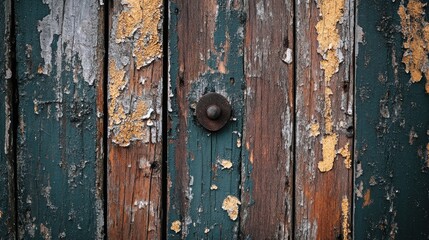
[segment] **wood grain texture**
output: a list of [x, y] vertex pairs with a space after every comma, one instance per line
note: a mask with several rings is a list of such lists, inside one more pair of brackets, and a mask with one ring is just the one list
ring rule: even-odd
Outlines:
[[163, 69], [162, 60], [162, 0], [146, 0], [142, 1], [128, 0], [126, 1], [114, 1], [109, 11], [110, 15], [109, 32], [110, 32], [108, 62], [108, 151], [108, 237], [112, 239], [161, 239], [161, 199], [162, 181], [161, 177], [162, 151], [162, 73]]
[[[241, 158], [244, 71], [243, 66], [243, 49], [244, 27], [243, 5], [241, 1], [210, 0], [204, 1], [194, 1], [178, 0], [169, 2], [170, 15], [169, 37], [170, 61], [169, 72], [171, 86], [168, 137], [168, 174], [169, 208], [167, 224], [168, 238], [175, 239], [199, 239], [203, 238], [224, 239], [232, 239], [238, 237], [240, 193], [239, 189]], [[217, 92], [226, 97], [231, 104], [233, 111], [231, 119], [224, 128], [217, 132], [211, 133], [198, 124], [194, 115], [197, 100], [207, 92]]]
[[104, 224], [101, 174], [104, 170], [101, 156], [102, 120], [98, 111], [102, 105], [103, 60], [104, 46], [103, 33], [104, 29], [102, 8], [97, 0], [83, 1], [21, 1], [15, 1], [17, 73], [19, 100], [19, 120], [17, 145], [18, 199], [18, 238], [45, 238], [102, 239]]
[[[429, 7], [420, 4], [428, 2], [415, 0], [390, 2], [378, 0], [374, 1], [359, 1], [357, 21], [359, 31], [357, 33], [362, 40], [358, 46], [356, 81], [356, 155], [355, 234], [355, 239], [427, 239], [429, 235], [429, 194], [429, 145], [429, 94], [425, 93], [425, 76], [417, 83], [412, 83], [415, 72], [406, 73], [403, 56], [418, 60], [418, 50], [414, 47], [405, 51], [407, 39], [414, 33], [412, 42], [423, 48], [424, 41], [429, 44], [429, 39], [422, 39], [423, 33], [421, 26], [429, 20], [427, 15]], [[406, 22], [413, 24], [411, 28], [401, 24], [399, 12], [401, 7], [408, 16]], [[427, 14], [422, 19], [420, 12]], [[420, 55], [427, 58], [427, 54]]]
[[245, 61], [246, 93], [246, 115], [244, 125], [244, 145], [242, 171], [242, 203], [241, 238], [246, 239], [292, 239], [293, 191], [293, 159], [294, 103], [294, 45], [293, 2], [289, 1], [265, 1], [251, 0], [246, 3], [247, 20], [245, 34]]
[[3, 41], [0, 58], [0, 94], [1, 98], [0, 111], [0, 186], [4, 186], [0, 190], [0, 239], [13, 239], [16, 237], [15, 228], [16, 212], [15, 199], [16, 195], [15, 186], [15, 171], [14, 164], [15, 160], [14, 141], [14, 129], [13, 125], [14, 117], [14, 113], [16, 105], [14, 99], [13, 59], [12, 24], [12, 5], [10, 0], [2, 0], [0, 3], [4, 10], [0, 13], [0, 37]]
[[353, 0], [337, 0], [329, 1], [295, 1], [296, 27], [296, 108], [295, 115], [296, 120], [295, 209], [295, 239], [350, 239], [352, 192], [352, 167], [347, 157], [352, 151], [353, 117], [353, 74], [352, 70], [353, 56]]

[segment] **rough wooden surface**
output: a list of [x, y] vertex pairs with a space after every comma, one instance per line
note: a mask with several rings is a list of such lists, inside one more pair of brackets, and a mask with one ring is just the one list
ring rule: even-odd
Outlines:
[[[186, 238], [191, 239], [211, 238], [216, 239], [231, 239], [237, 237], [239, 224], [240, 193], [239, 189], [241, 161], [242, 135], [243, 89], [244, 84], [243, 67], [243, 39], [245, 17], [242, 12], [243, 6], [241, 1], [218, 1], [214, 0], [196, 1], [177, 0], [170, 2], [169, 50], [169, 73], [171, 84], [168, 138], [168, 172], [169, 210], [167, 224], [168, 237], [172, 239]], [[212, 134], [198, 124], [194, 115], [195, 105], [199, 98], [208, 92], [217, 92], [226, 97], [232, 105], [234, 115], [224, 128]]]
[[110, 15], [109, 31], [110, 35], [108, 61], [108, 156], [108, 215], [107, 219], [108, 229], [108, 238], [113, 239], [161, 239], [161, 199], [162, 181], [161, 177], [162, 151], [162, 83], [162, 0], [127, 0], [125, 1], [114, 1], [109, 11]]
[[296, 54], [296, 124], [295, 207], [295, 239], [350, 239], [352, 194], [352, 170], [349, 155], [352, 151], [353, 117], [353, 76], [352, 72], [353, 54], [353, 1], [349, 0], [295, 1], [296, 27]]
[[245, 58], [246, 94], [246, 115], [244, 125], [244, 130], [242, 174], [242, 181], [241, 238], [264, 239], [292, 239], [293, 191], [293, 148], [294, 112], [294, 44], [293, 1], [265, 1], [251, 0], [246, 3]]
[[357, 39], [362, 39], [358, 46], [356, 81], [356, 137], [355, 224], [355, 239], [429, 239], [429, 144], [429, 94], [425, 93], [425, 83], [428, 79], [429, 74], [422, 74], [423, 64], [427, 64], [429, 36], [424, 34], [423, 27], [427, 27], [429, 7], [424, 5], [428, 1], [418, 0], [389, 2], [378, 0], [374, 1], [360, 1], [357, 18]]
[[102, 101], [103, 61], [103, 12], [97, 0], [67, 1], [15, 1], [17, 73], [19, 98], [18, 155], [17, 169], [18, 173], [18, 238], [45, 238], [102, 239], [104, 222], [101, 174], [103, 170], [101, 154], [101, 117], [99, 117], [97, 105], [102, 105]]
[[15, 221], [16, 215], [15, 196], [16, 192], [15, 190], [14, 167], [15, 157], [13, 137], [14, 139], [13, 118], [15, 107], [13, 95], [14, 94], [13, 87], [13, 72], [12, 33], [12, 5], [10, 0], [2, 0], [0, 3], [4, 10], [0, 13], [0, 37], [3, 41], [0, 58], [0, 94], [1, 98], [0, 109], [0, 186], [2, 186], [0, 189], [0, 239], [14, 239], [16, 235], [15, 232]]

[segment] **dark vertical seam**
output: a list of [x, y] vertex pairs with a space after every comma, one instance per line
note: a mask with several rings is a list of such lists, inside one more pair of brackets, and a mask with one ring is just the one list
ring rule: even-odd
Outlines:
[[353, 71], [350, 77], [354, 80], [350, 90], [353, 92], [353, 102], [352, 100], [353, 107], [352, 120], [353, 124], [353, 128], [352, 149], [351, 154], [353, 166], [352, 170], [352, 179], [351, 183], [352, 183], [351, 189], [352, 195], [351, 204], [350, 219], [351, 217], [350, 223], [351, 239], [355, 239], [354, 227], [355, 217], [354, 219], [355, 213], [355, 197], [354, 199], [355, 193], [355, 178], [356, 168], [355, 170], [356, 165], [355, 160], [356, 160], [355, 155], [355, 148], [356, 148], [355, 144], [357, 143], [356, 138], [356, 115], [355, 117], [356, 111], [356, 102], [355, 104], [356, 98], [356, 69], [357, 69], [356, 65], [357, 51], [358, 43], [356, 42], [357, 18], [357, 0], [355, 1], [352, 0], [353, 14], [353, 18], [352, 33], [352, 41], [351, 41], [353, 45], [352, 50], [352, 65], [351, 67]]
[[292, 11], [293, 17], [292, 15], [293, 37], [293, 75], [292, 73], [293, 81], [293, 104], [292, 109], [293, 115], [292, 148], [292, 166], [293, 164], [292, 171], [292, 192], [291, 221], [291, 235], [289, 239], [295, 239], [295, 230], [296, 222], [295, 224], [296, 214], [296, 195], [295, 191], [296, 183], [296, 145], [297, 119], [296, 112], [297, 98], [296, 100], [297, 93], [296, 82], [298, 53], [297, 55], [297, 33], [296, 35], [297, 26], [296, 22], [297, 18], [296, 8], [297, 9], [296, 1], [292, 1]]
[[19, 121], [19, 116], [18, 112], [19, 102], [17, 70], [16, 55], [16, 45], [15, 12], [15, 5], [13, 0], [8, 0], [10, 5], [9, 12], [8, 27], [9, 41], [10, 47], [10, 51], [7, 55], [12, 74], [11, 79], [9, 79], [8, 87], [10, 92], [7, 94], [11, 97], [9, 98], [11, 110], [12, 136], [12, 149], [11, 156], [8, 157], [9, 161], [9, 166], [12, 166], [10, 179], [13, 183], [13, 188], [9, 194], [11, 194], [12, 201], [10, 201], [12, 205], [11, 207], [11, 211], [13, 215], [11, 220], [15, 239], [19, 238], [18, 237], [18, 181], [17, 174], [18, 170], [17, 157], [17, 141]]
[[111, 0], [105, 2], [104, 9], [104, 34], [105, 32], [104, 41], [104, 45], [105, 53], [104, 51], [103, 80], [103, 182], [102, 187], [103, 185], [104, 204], [103, 208], [104, 214], [104, 239], [108, 239], [108, 224], [107, 220], [108, 214], [108, 183], [107, 185], [108, 177], [108, 106], [108, 71], [109, 49], [109, 35], [110, 37], [109, 14]]
[[161, 239], [167, 239], [167, 224], [168, 194], [168, 178], [167, 169], [168, 159], [168, 140], [167, 136], [168, 132], [168, 102], [169, 78], [168, 80], [169, 52], [168, 30], [169, 22], [169, 0], [163, 0], [163, 18], [162, 31], [163, 35], [162, 40], [163, 60], [162, 75], [162, 87], [163, 85], [162, 94], [162, 146], [161, 181], [162, 188], [161, 191]]

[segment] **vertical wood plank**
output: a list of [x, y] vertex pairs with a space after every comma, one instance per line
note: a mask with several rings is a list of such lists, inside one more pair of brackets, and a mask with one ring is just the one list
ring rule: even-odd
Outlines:
[[160, 239], [161, 233], [161, 199], [162, 181], [161, 177], [162, 153], [162, 75], [163, 71], [162, 50], [162, 14], [163, 5], [161, 0], [127, 0], [123, 1], [112, 1], [110, 16], [111, 21], [109, 25], [110, 33], [108, 63], [108, 146], [108, 238], [113, 239]]
[[[243, 65], [243, 53], [244, 23], [243, 6], [241, 1], [212, 0], [198, 1], [175, 0], [169, 2], [170, 16], [169, 36], [170, 62], [169, 71], [171, 87], [170, 99], [171, 103], [168, 131], [168, 174], [169, 208], [167, 225], [168, 237], [172, 239], [200, 239], [204, 238], [223, 239], [232, 239], [238, 237], [240, 197], [239, 189], [241, 158], [244, 72]], [[198, 124], [194, 115], [196, 101], [207, 92], [217, 92], [226, 97], [232, 105], [233, 116], [224, 128], [217, 132], [211, 133]]]
[[425, 83], [429, 78], [427, 68], [429, 39], [427, 33], [429, 19], [427, 1], [416, 0], [389, 2], [377, 0], [373, 1], [359, 1], [357, 21], [358, 27], [357, 38], [362, 40], [358, 46], [356, 81], [356, 154], [355, 235], [355, 239], [427, 239], [429, 235], [429, 194], [429, 103], [428, 84], [425, 91]]
[[246, 92], [246, 116], [244, 124], [244, 145], [242, 171], [242, 203], [241, 238], [246, 239], [293, 239], [292, 231], [293, 199], [293, 158], [294, 104], [294, 46], [293, 1], [266, 1], [252, 0], [247, 2], [246, 7], [247, 18], [245, 36], [245, 60]]
[[102, 154], [102, 99], [104, 36], [103, 9], [96, 0], [68, 1], [21, 1], [15, 1], [17, 72], [19, 97], [18, 156], [18, 190], [19, 238], [45, 238], [102, 239], [104, 226], [102, 184], [103, 163]]
[[10, 0], [2, 0], [0, 3], [4, 10], [0, 13], [0, 37], [3, 41], [0, 58], [0, 96], [1, 96], [0, 113], [0, 186], [4, 186], [0, 190], [0, 239], [13, 239], [16, 237], [15, 228], [16, 209], [15, 202], [15, 182], [14, 173], [15, 169], [14, 164], [15, 160], [14, 141], [13, 117], [15, 109], [14, 99], [13, 68], [12, 64], [13, 60], [12, 43], [12, 5]]
[[295, 239], [349, 239], [351, 226], [352, 182], [352, 165], [351, 161], [353, 126], [353, 96], [352, 92], [353, 80], [352, 65], [353, 61], [353, 7], [354, 1], [348, 0], [323, 0], [319, 1], [295, 1], [296, 7], [296, 59], [296, 150], [295, 215]]

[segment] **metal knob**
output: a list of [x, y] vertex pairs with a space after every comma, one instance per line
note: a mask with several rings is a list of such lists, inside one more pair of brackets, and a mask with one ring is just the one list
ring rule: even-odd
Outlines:
[[196, 107], [196, 111], [197, 121], [206, 129], [213, 132], [219, 130], [225, 126], [231, 116], [231, 106], [226, 98], [219, 94], [215, 93], [207, 93], [199, 99]]

